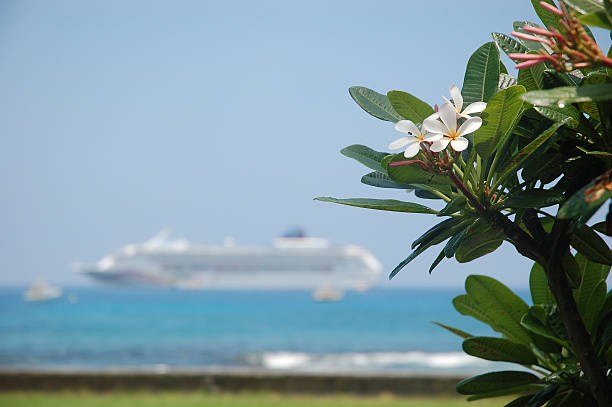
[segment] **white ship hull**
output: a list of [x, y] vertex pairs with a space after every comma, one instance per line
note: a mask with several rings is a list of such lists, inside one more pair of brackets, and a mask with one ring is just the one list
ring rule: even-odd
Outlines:
[[353, 246], [329, 247], [324, 239], [300, 238], [278, 238], [276, 247], [266, 248], [213, 247], [193, 247], [183, 241], [168, 242], [155, 240], [139, 245], [129, 245], [92, 265], [78, 265], [78, 271], [103, 282], [125, 284], [147, 284], [178, 287], [188, 289], [304, 289], [315, 290], [325, 286], [340, 290], [364, 290], [378, 283], [381, 272], [381, 264], [364, 248]]

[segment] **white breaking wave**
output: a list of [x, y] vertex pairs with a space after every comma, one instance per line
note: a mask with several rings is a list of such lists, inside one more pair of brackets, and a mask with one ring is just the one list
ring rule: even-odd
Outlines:
[[267, 352], [249, 357], [250, 362], [271, 370], [303, 371], [320, 372], [390, 370], [413, 371], [430, 371], [434, 372], [453, 371], [479, 371], [487, 369], [493, 363], [458, 352], [424, 352], [420, 351], [400, 352], [341, 353], [323, 354], [318, 354], [299, 352], [277, 351], [279, 352]]

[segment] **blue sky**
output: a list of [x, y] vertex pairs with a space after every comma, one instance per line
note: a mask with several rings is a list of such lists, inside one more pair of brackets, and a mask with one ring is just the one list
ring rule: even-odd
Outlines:
[[[538, 21], [528, 1], [409, 2], [336, 1], [278, 2], [34, 1], [3, 1], [0, 5], [0, 141], [0, 185], [4, 194], [0, 204], [0, 284], [26, 284], [39, 276], [63, 284], [86, 283], [69, 268], [73, 261], [94, 261], [125, 243], [145, 240], [165, 226], [195, 243], [221, 243], [226, 236], [233, 236], [238, 244], [267, 245], [286, 229], [299, 224], [311, 235], [326, 237], [339, 244], [352, 243], [370, 248], [389, 271], [410, 252], [410, 243], [437, 220], [433, 216], [386, 213], [312, 201], [314, 196], [373, 197], [415, 200], [403, 191], [378, 190], [358, 182], [367, 169], [338, 153], [341, 148], [358, 142], [383, 151], [399, 135], [390, 124], [370, 117], [351, 101], [346, 89], [356, 84], [380, 91], [405, 90], [432, 104], [439, 103], [451, 84], [461, 85], [466, 62], [473, 51], [489, 40], [491, 31], [511, 32], [513, 20]], [[468, 273], [490, 274], [513, 286], [525, 286], [530, 265], [506, 243], [498, 252], [466, 265], [446, 260], [430, 277], [426, 270], [438, 251], [424, 254], [386, 286], [460, 286]], [[597, 31], [602, 48], [610, 47], [610, 38]]]

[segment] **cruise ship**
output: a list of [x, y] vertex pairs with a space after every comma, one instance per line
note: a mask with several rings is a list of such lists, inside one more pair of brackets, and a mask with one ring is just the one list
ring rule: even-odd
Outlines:
[[227, 289], [231, 290], [262, 289], [290, 289], [311, 290], [324, 301], [331, 292], [330, 298], [337, 298], [336, 294], [348, 290], [365, 290], [378, 283], [382, 270], [380, 262], [366, 249], [353, 245], [331, 246], [327, 239], [306, 237], [297, 229], [277, 239], [272, 247], [238, 247], [229, 239], [221, 246], [195, 246], [183, 239], [169, 240], [169, 232], [163, 231], [145, 243], [129, 244], [104, 257], [95, 264], [76, 264], [76, 271], [103, 282], [122, 284], [141, 284], [177, 287], [187, 289]]

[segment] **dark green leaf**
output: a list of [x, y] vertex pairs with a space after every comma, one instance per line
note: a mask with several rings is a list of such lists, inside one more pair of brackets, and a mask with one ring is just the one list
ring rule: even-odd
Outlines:
[[402, 118], [393, 108], [386, 95], [383, 95], [364, 87], [357, 86], [349, 88], [349, 94], [358, 105], [365, 111], [371, 115], [382, 120], [393, 122], [396, 122], [402, 119]]
[[594, 212], [600, 206], [606, 201], [612, 197], [612, 190], [605, 187], [612, 182], [612, 170], [610, 170], [596, 178], [575, 193], [562, 205], [556, 216], [562, 219], [569, 219], [590, 214]]
[[448, 177], [441, 175], [433, 174], [425, 171], [417, 164], [395, 167], [388, 167], [389, 162], [405, 161], [406, 159], [402, 153], [390, 156], [388, 156], [383, 160], [382, 165], [386, 170], [391, 179], [396, 182], [406, 184], [451, 184], [452, 182]]
[[406, 189], [413, 189], [412, 185], [404, 184], [397, 183], [389, 178], [387, 175], [380, 172], [375, 171], [365, 175], [361, 178], [361, 182], [364, 184], [373, 186], [381, 188]]
[[464, 219], [457, 217], [453, 217], [444, 220], [437, 224], [432, 227], [423, 234], [412, 243], [411, 248], [413, 249], [419, 245], [428, 242], [446, 231], [463, 222], [464, 222]]
[[578, 87], [569, 86], [567, 87], [560, 87], [552, 89], [531, 91], [526, 93], [522, 96], [523, 100], [535, 105], [548, 106], [557, 104], [560, 108], [570, 103], [589, 102], [598, 102], [612, 99], [612, 84], [607, 83], [605, 84], [597, 84]]
[[432, 272], [439, 263], [445, 258], [444, 254], [444, 250], [441, 250], [441, 251], [438, 255], [434, 261], [430, 266], [429, 270], [429, 274], [433, 273]]
[[542, 208], [558, 204], [563, 202], [564, 196], [562, 191], [556, 190], [531, 189], [522, 191], [512, 196], [504, 201], [504, 206], [512, 208]]
[[[594, 293], [597, 285], [601, 282], [606, 280], [610, 271], [610, 266], [590, 261], [582, 255], [578, 253], [576, 260], [579, 266], [582, 277], [581, 283], [577, 290], [574, 293], [575, 299], [580, 313], [583, 317], [587, 314], [587, 310], [589, 307], [589, 303], [595, 294]], [[606, 293], [604, 289], [603, 297], [598, 309], [600, 309], [604, 302]]]
[[425, 240], [421, 241], [421, 242], [417, 249], [415, 250], [405, 259], [393, 269], [389, 276], [389, 279], [392, 279], [399, 271], [413, 260], [424, 251], [428, 248], [432, 246], [440, 243], [446, 240], [460, 229], [465, 227], [464, 225], [470, 220], [462, 220], [462, 222], [452, 227], [447, 228], [432, 236], [428, 237], [426, 241]]
[[461, 330], [441, 323], [434, 321], [433, 322], [433, 323], [461, 337], [465, 339], [468, 338], [472, 337], [473, 335]]
[[581, 281], [581, 277], [580, 268], [577, 262], [574, 257], [568, 249], [564, 254], [562, 259], [561, 266], [562, 270], [564, 271], [568, 278], [569, 283], [572, 288], [578, 288]]
[[[545, 27], [553, 27], [559, 30], [560, 26], [559, 21], [560, 17], [552, 13], [540, 5], [540, 0], [531, 0], [534, 9], [536, 13], [543, 23]], [[549, 4], [555, 7], [557, 7], [552, 0], [544, 0]]]
[[557, 315], [550, 316], [544, 307], [546, 305], [533, 305], [521, 319], [521, 326], [533, 333], [552, 340], [561, 345], [571, 350], [571, 346], [568, 342], [567, 335], [562, 324]]
[[564, 119], [569, 118], [567, 122], [568, 127], [577, 128], [579, 124], [580, 118], [580, 113], [576, 107], [572, 105], [567, 105], [562, 108], [555, 106], [535, 106], [534, 110], [541, 114], [541, 115], [554, 122], [558, 122]]
[[482, 125], [474, 134], [474, 145], [478, 154], [486, 162], [491, 154], [502, 141], [509, 135], [520, 116], [522, 112], [523, 101], [521, 100], [521, 96], [527, 90], [522, 86], [514, 86], [497, 92], [489, 101], [485, 109], [480, 116], [483, 121]]
[[566, 4], [576, 11], [580, 14], [587, 14], [605, 10], [603, 3], [603, 1], [599, 0], [564, 0]]
[[361, 198], [341, 199], [330, 197], [319, 197], [314, 199], [316, 200], [341, 204], [351, 206], [380, 210], [402, 212], [419, 213], [436, 214], [437, 211], [419, 204], [388, 199], [388, 200], [375, 199]]
[[609, 20], [606, 11], [600, 11], [584, 15], [577, 17], [580, 23], [591, 26], [603, 28], [608, 30], [612, 29], [612, 25]]
[[513, 173], [520, 168], [521, 164], [550, 138], [551, 136], [555, 134], [556, 130], [564, 124], [569, 119], [565, 119], [555, 123], [548, 128], [543, 132], [534, 140], [525, 147], [509, 161], [501, 171], [500, 179], [504, 179], [511, 173]]
[[537, 263], [533, 264], [530, 274], [530, 289], [532, 300], [534, 304], [554, 304], [556, 303], [553, 295], [548, 286], [548, 281], [542, 266]]
[[513, 342], [507, 339], [491, 337], [473, 337], [465, 340], [462, 345], [463, 350], [468, 354], [483, 359], [495, 361], [503, 361], [527, 365], [532, 365], [537, 363], [536, 357], [527, 346]]
[[457, 384], [457, 391], [461, 394], [469, 395], [474, 394], [485, 393], [503, 389], [508, 389], [520, 386], [539, 383], [539, 378], [531, 373], [520, 371], [500, 371], [498, 372], [491, 372], [469, 378], [464, 380]]
[[451, 199], [446, 205], [443, 209], [438, 212], [438, 216], [449, 216], [459, 211], [465, 207], [466, 203], [466, 198], [462, 195], [458, 195]]
[[389, 91], [387, 96], [394, 110], [404, 118], [412, 121], [416, 123], [422, 123], [426, 118], [434, 113], [433, 108], [423, 101], [408, 93], [400, 91]]
[[542, 406], [553, 397], [561, 385], [558, 383], [554, 383], [543, 389], [535, 394], [533, 398], [529, 402], [526, 407], [540, 407]]
[[513, 77], [506, 73], [501, 73], [499, 77], [499, 79], [497, 89], [498, 93], [501, 90], [517, 85], [517, 79]]
[[453, 257], [456, 251], [456, 249], [461, 242], [467, 230], [467, 227], [451, 237], [447, 243], [444, 248], [444, 252], [446, 257], [449, 258]]
[[[498, 281], [488, 276], [476, 275], [471, 275], [466, 278], [465, 285], [466, 290], [469, 300], [465, 304], [472, 307], [484, 314], [485, 320], [471, 313], [466, 314], [474, 317], [490, 325], [494, 330], [503, 334], [509, 339], [519, 343], [526, 344], [531, 342], [530, 337], [520, 324], [522, 316], [527, 312], [528, 308], [527, 304], [507, 287]], [[456, 297], [453, 303], [455, 305]], [[463, 313], [459, 308], [459, 312]]]
[[468, 62], [464, 78], [462, 93], [465, 105], [479, 101], [487, 102], [496, 92], [500, 71], [500, 65], [499, 52], [494, 42], [488, 42], [473, 53]]
[[491, 229], [490, 225], [484, 220], [480, 220], [469, 227], [455, 252], [455, 257], [459, 263], [468, 262], [485, 255], [494, 251], [502, 244], [504, 237], [503, 233], [496, 230]]
[[526, 407], [527, 404], [531, 398], [535, 395], [533, 394], [529, 394], [520, 397], [512, 401], [504, 406], [505, 407]]
[[380, 164], [389, 153], [379, 152], [363, 145], [356, 144], [343, 148], [340, 152], [345, 156], [354, 159], [369, 168], [375, 171], [386, 174], [387, 170]]
[[571, 245], [581, 254], [591, 261], [607, 265], [612, 265], [612, 254], [607, 244], [598, 234], [588, 227], [579, 227], [581, 228], [576, 228], [570, 239]]

